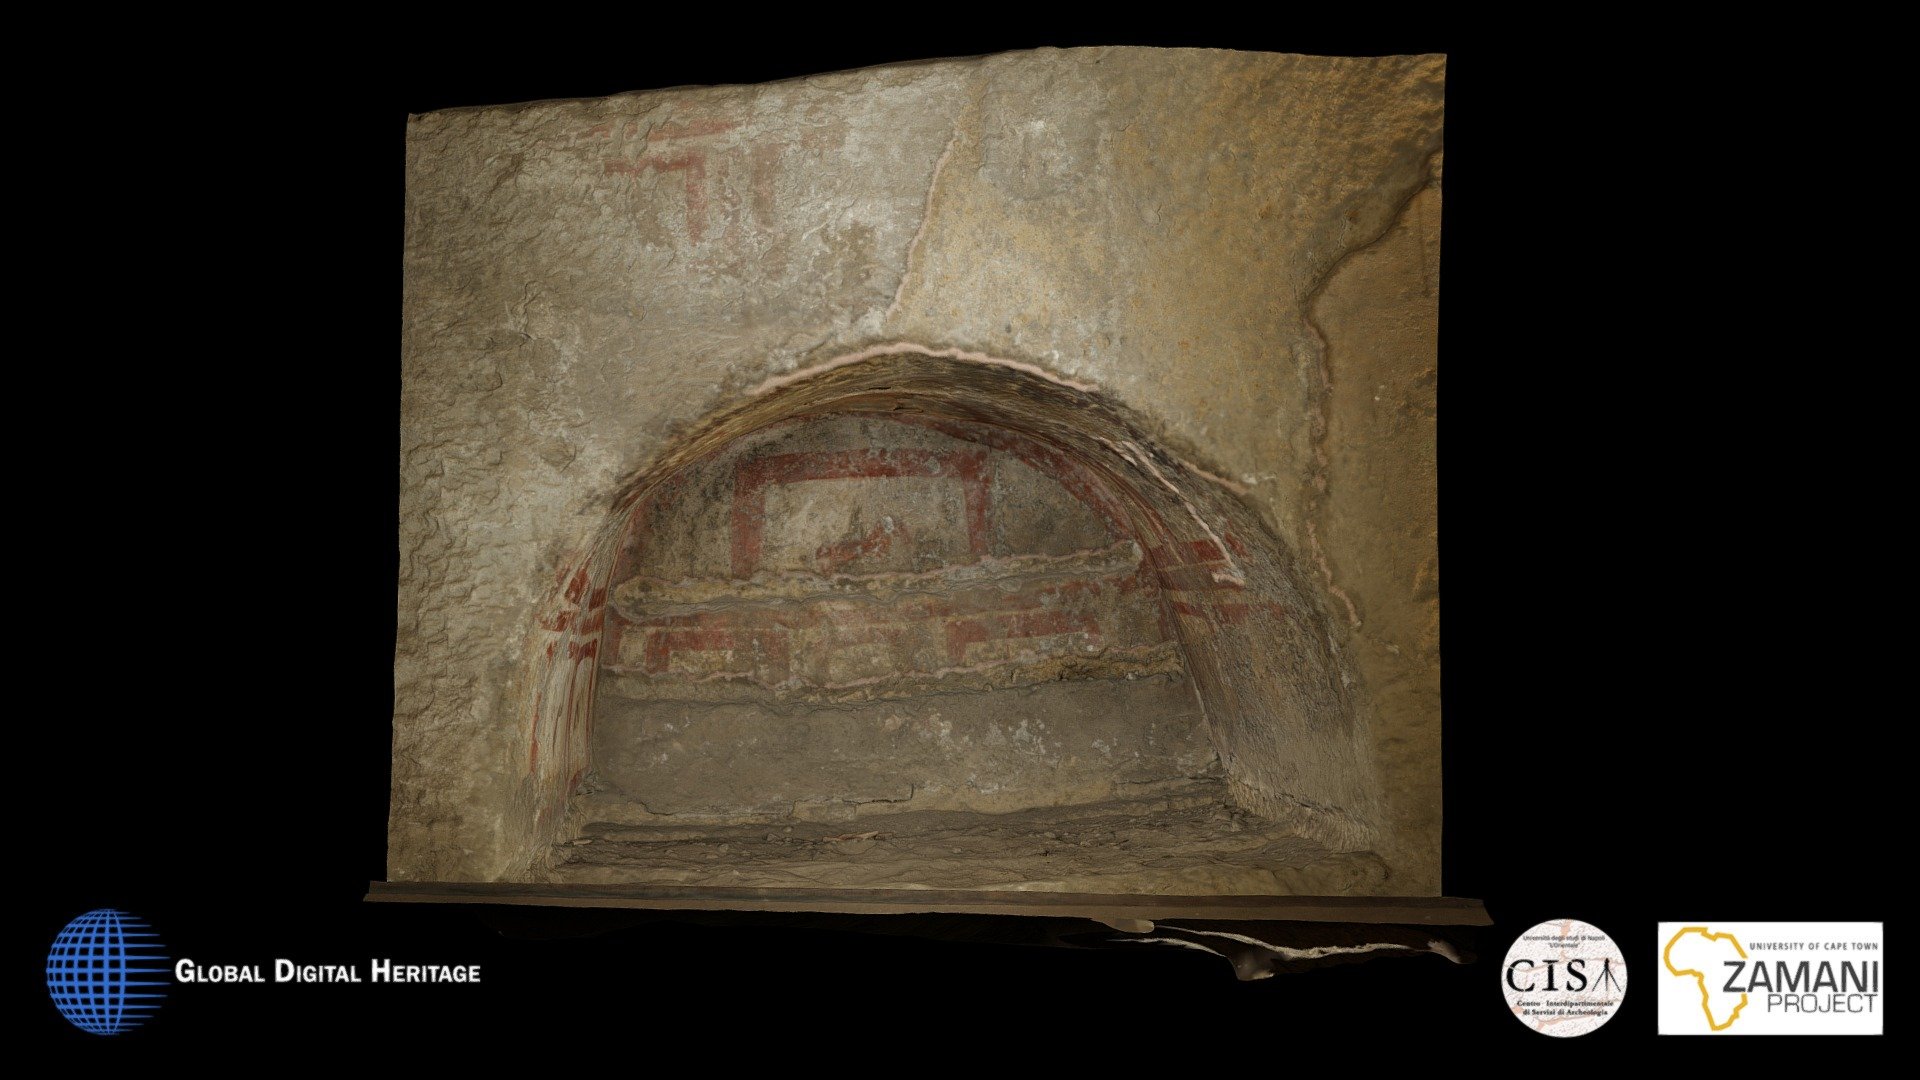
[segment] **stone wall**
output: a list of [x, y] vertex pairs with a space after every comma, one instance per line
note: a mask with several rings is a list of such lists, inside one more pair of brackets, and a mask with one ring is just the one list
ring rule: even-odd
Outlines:
[[[1099, 472], [1124, 499], [1234, 790], [1242, 804], [1339, 848], [1373, 850], [1391, 871], [1371, 891], [1436, 892], [1439, 841], [1437, 581], [1432, 409], [1443, 68], [1438, 56], [1355, 59], [1122, 48], [1035, 52], [826, 75], [764, 86], [695, 88], [417, 116], [407, 146], [400, 621], [389, 874], [394, 879], [495, 880], [518, 877], [562, 826], [566, 799], [585, 771], [619, 543], [636, 505], [700, 457], [772, 423], [912, 395], [924, 416], [1009, 430]], [[840, 537], [857, 560], [886, 533]]]

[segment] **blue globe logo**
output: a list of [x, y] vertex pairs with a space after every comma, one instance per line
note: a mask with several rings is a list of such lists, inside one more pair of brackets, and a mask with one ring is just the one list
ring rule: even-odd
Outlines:
[[141, 1025], [159, 1006], [170, 983], [161, 945], [149, 926], [136, 917], [114, 909], [96, 909], [73, 919], [55, 939], [47, 957], [46, 982], [54, 1003], [64, 1017], [81, 1030], [100, 1035], [115, 1035]]

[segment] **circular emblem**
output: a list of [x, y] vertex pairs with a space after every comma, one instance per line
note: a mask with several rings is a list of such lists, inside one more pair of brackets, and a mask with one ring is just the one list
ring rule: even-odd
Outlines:
[[46, 985], [56, 1007], [66, 1019], [80, 1029], [97, 1035], [115, 1035], [139, 1026], [160, 1005], [169, 982], [161, 945], [149, 926], [139, 919], [116, 909], [97, 909], [74, 918], [54, 940], [46, 962]]
[[1530, 1028], [1550, 1036], [1567, 1037], [1587, 1034], [1605, 1024], [1618, 1009], [1626, 991], [1627, 965], [1619, 948], [1607, 934], [1590, 924], [1576, 919], [1546, 921], [1522, 933], [1510, 948], [1501, 971], [1503, 993], [1514, 1016]]

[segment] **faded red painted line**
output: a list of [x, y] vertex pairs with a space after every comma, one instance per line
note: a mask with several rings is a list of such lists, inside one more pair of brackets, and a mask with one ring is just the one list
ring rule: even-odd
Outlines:
[[938, 451], [899, 448], [883, 450], [827, 451], [771, 455], [743, 459], [736, 465], [731, 516], [731, 566], [735, 579], [749, 579], [758, 567], [764, 543], [766, 491], [771, 486], [817, 480], [890, 478], [908, 476], [953, 478], [965, 486], [968, 540], [971, 552], [984, 556], [989, 550], [988, 464], [985, 453], [977, 451]]

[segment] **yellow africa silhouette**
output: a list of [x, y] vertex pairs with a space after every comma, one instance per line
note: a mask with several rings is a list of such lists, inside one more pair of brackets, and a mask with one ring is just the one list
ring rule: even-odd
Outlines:
[[[1724, 948], [1715, 943], [1726, 941], [1743, 961], [1747, 957], [1744, 948], [1732, 933], [1713, 933], [1703, 926], [1681, 928], [1667, 943], [1663, 952], [1663, 961], [1669, 973], [1675, 976], [1693, 976], [1701, 992], [1701, 1006], [1711, 1030], [1720, 1031], [1730, 1028], [1748, 1002], [1748, 995], [1743, 991], [1723, 1022], [1716, 1022], [1714, 1017], [1713, 992], [1702, 967]], [[1676, 964], [1675, 949], [1681, 949], [1682, 956]], [[1731, 998], [1723, 992], [1723, 999]]]

